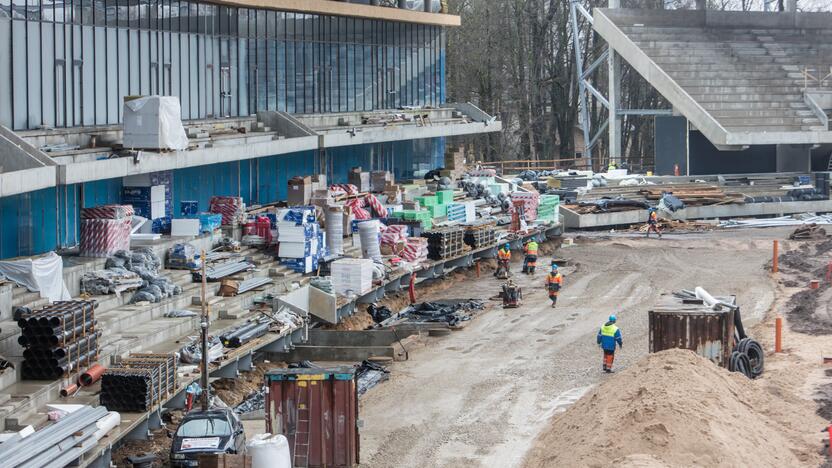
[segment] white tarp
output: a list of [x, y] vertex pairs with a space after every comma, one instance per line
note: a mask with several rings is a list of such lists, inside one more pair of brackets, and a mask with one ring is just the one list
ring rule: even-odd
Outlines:
[[124, 118], [123, 137], [123, 144], [124, 148], [184, 150], [188, 147], [189, 141], [181, 120], [181, 111], [179, 99], [173, 96], [147, 96], [126, 101], [123, 107]]
[[46, 298], [53, 302], [61, 300], [70, 300], [71, 296], [68, 291], [64, 282], [62, 273], [63, 267], [62, 258], [54, 252], [50, 252], [40, 258], [6, 261], [0, 261], [0, 277], [4, 277], [24, 287], [33, 292], [40, 292], [41, 298]]

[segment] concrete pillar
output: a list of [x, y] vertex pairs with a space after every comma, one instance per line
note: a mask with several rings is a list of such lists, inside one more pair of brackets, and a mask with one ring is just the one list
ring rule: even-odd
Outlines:
[[[608, 100], [610, 105], [609, 112], [609, 124], [608, 128], [609, 140], [610, 161], [620, 166], [622, 155], [622, 118], [618, 113], [620, 108], [621, 82], [621, 59], [611, 46], [609, 49], [608, 68], [609, 85], [608, 86]], [[620, 8], [620, 0], [609, 0], [609, 8]]]
[[788, 12], [796, 12], [797, 10], [797, 0], [785, 0], [785, 11]]

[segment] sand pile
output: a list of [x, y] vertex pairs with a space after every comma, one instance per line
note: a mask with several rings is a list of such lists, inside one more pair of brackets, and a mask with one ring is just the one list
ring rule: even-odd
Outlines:
[[577, 466], [795, 466], [820, 465], [820, 430], [825, 423], [814, 415], [811, 403], [796, 397], [780, 385], [762, 378], [752, 382], [738, 373], [729, 373], [690, 351], [671, 350], [648, 356], [635, 365], [610, 377], [563, 413], [554, 417], [526, 456], [526, 467]]

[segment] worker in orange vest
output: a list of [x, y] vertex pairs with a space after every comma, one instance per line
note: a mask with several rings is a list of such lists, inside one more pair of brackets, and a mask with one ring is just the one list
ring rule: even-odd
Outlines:
[[506, 278], [510, 275], [510, 267], [511, 253], [510, 244], [506, 243], [503, 247], [499, 249], [497, 253], [498, 259], [498, 267], [494, 274], [494, 276]]
[[556, 307], [557, 298], [562, 286], [563, 279], [562, 275], [558, 271], [558, 267], [556, 263], [552, 263], [552, 268], [551, 272], [547, 275], [546, 280], [546, 284], [549, 297], [552, 302], [552, 308]]
[[649, 238], [650, 232], [656, 232], [660, 240], [662, 236], [661, 231], [658, 225], [658, 216], [656, 208], [650, 208], [648, 215], [648, 222], [647, 237]]

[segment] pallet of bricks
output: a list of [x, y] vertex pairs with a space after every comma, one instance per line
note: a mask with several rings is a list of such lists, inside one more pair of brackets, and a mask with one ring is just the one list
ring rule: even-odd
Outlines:
[[100, 404], [112, 411], [142, 412], [147, 411], [162, 401], [176, 390], [177, 365], [175, 354], [151, 354], [133, 353], [127, 358], [122, 358], [115, 366], [111, 367], [103, 374], [101, 383]]
[[491, 246], [496, 243], [496, 222], [492, 220], [481, 220], [476, 222], [468, 223], [464, 225], [465, 230], [464, 239], [465, 244], [469, 245], [473, 249], [477, 249]]
[[428, 258], [436, 260], [450, 258], [462, 254], [465, 248], [464, 237], [464, 230], [459, 226], [454, 226], [440, 228], [423, 232], [422, 237], [428, 238]]
[[101, 332], [97, 330], [94, 312], [96, 301], [58, 301], [34, 311], [22, 310], [17, 318], [22, 333], [17, 342], [25, 348], [23, 354], [24, 358], [21, 368], [22, 379], [30, 380], [52, 380], [60, 378], [91, 364], [98, 359]]

